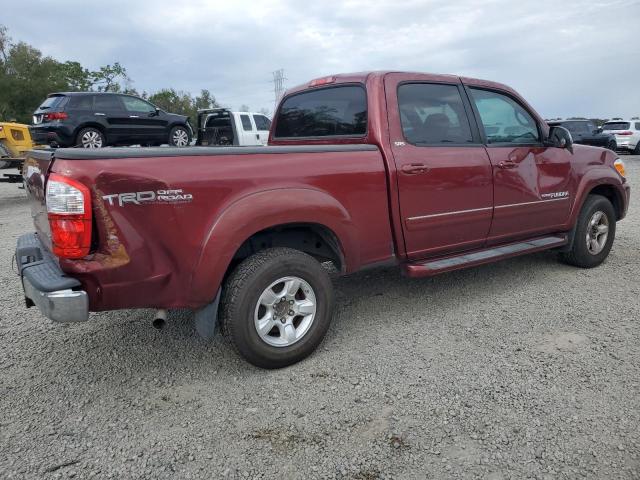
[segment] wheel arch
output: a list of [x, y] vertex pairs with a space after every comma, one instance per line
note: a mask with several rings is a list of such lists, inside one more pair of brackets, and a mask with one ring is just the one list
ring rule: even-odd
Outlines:
[[212, 220], [199, 255], [192, 271], [191, 285], [192, 303], [205, 303], [211, 301], [226, 276], [242, 259], [263, 249], [277, 246], [295, 248], [322, 260], [332, 261], [340, 272], [353, 271], [359, 264], [357, 231], [347, 210], [339, 201], [326, 192], [305, 188], [265, 190], [246, 196], [229, 205], [217, 214]]

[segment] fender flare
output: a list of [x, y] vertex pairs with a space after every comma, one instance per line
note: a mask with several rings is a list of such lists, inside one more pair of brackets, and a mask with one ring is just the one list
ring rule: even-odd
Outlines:
[[626, 201], [624, 188], [621, 180], [617, 173], [610, 168], [605, 166], [592, 169], [585, 173], [576, 191], [575, 201], [573, 202], [569, 218], [571, 227], [575, 226], [578, 216], [587, 197], [594, 188], [601, 186], [610, 186], [614, 190], [620, 205], [624, 205]]
[[358, 232], [347, 209], [336, 199], [324, 191], [306, 188], [283, 188], [256, 192], [240, 198], [227, 206], [212, 219], [199, 254], [192, 270], [190, 285], [191, 298], [190, 303], [200, 305], [209, 303], [215, 295], [236, 252], [245, 241], [257, 232], [280, 225], [299, 223], [316, 224], [329, 229], [336, 237], [346, 266], [345, 270], [350, 271], [359, 266]]
[[596, 188], [600, 186], [608, 186], [612, 187], [621, 205], [624, 206], [626, 200], [623, 185], [619, 178], [607, 167], [603, 167], [595, 169], [589, 170], [582, 179], [576, 191], [576, 196], [571, 208], [569, 219], [570, 230], [569, 231], [568, 243], [559, 250], [562, 251], [571, 251], [575, 237], [575, 230], [577, 225], [578, 217], [589, 194]]

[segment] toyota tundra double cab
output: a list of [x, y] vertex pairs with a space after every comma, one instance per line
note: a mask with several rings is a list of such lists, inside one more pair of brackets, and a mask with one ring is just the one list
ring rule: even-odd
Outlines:
[[305, 358], [321, 343], [332, 318], [333, 290], [326, 262], [343, 275], [376, 265], [397, 265], [409, 277], [430, 276], [542, 250], [556, 250], [563, 261], [586, 269], [602, 264], [612, 248], [617, 222], [626, 216], [630, 191], [623, 164], [611, 150], [573, 144], [570, 132], [559, 126], [550, 128], [523, 98], [503, 84], [457, 76], [391, 72], [377, 72], [327, 76], [288, 91], [280, 103], [270, 131], [269, 147], [221, 147], [65, 149], [31, 152], [24, 166], [24, 177], [36, 230], [19, 238], [16, 257], [27, 306], [36, 306], [54, 322], [88, 321], [89, 312], [133, 308], [190, 308], [203, 331], [218, 324], [240, 354], [254, 365], [266, 368], [284, 367]]

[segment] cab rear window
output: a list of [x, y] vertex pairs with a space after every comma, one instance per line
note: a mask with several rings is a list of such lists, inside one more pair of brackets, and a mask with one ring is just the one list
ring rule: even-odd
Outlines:
[[353, 85], [346, 85], [306, 91], [293, 95], [285, 99], [279, 111], [276, 123], [275, 138], [306, 138], [311, 137], [352, 136], [358, 137], [366, 135], [367, 123], [367, 105], [365, 89], [361, 86]]

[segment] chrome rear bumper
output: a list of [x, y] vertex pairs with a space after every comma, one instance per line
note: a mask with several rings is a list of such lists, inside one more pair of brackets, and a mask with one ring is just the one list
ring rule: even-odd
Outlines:
[[41, 243], [37, 235], [32, 233], [23, 235], [18, 239], [15, 256], [21, 278], [23, 288], [27, 306], [37, 306], [43, 315], [55, 322], [79, 322], [88, 320], [89, 302], [87, 293], [80, 289], [81, 283], [76, 279], [67, 276], [60, 268], [56, 259]]

